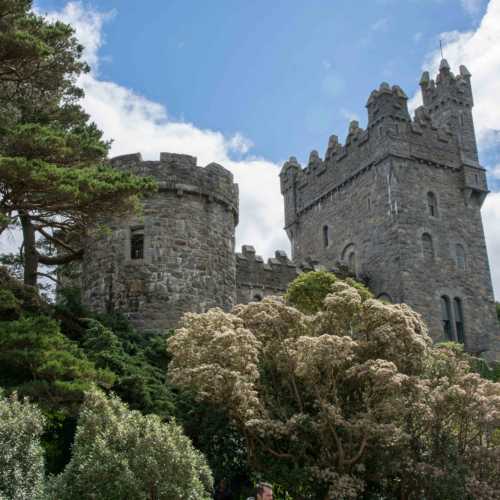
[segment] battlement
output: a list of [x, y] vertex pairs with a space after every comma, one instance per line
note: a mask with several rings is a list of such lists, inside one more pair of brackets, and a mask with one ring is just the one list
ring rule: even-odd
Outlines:
[[455, 75], [451, 72], [450, 67], [445, 58], [440, 63], [439, 71], [435, 80], [431, 79], [427, 71], [423, 72], [420, 82], [424, 105], [432, 112], [452, 101], [455, 105], [466, 107], [473, 107], [473, 100], [471, 84], [471, 75], [467, 68], [462, 64], [459, 68], [459, 74]]
[[234, 179], [232, 173], [217, 163], [211, 163], [204, 167], [197, 166], [197, 158], [189, 155], [162, 152], [159, 161], [144, 161], [140, 153], [118, 156], [110, 159], [111, 165], [115, 168], [131, 172], [137, 175], [153, 177], [158, 183], [160, 192], [175, 192], [179, 197], [188, 194], [206, 197], [209, 202], [219, 202], [235, 213], [236, 221], [238, 218], [238, 205], [239, 201], [238, 185], [234, 183]]
[[[236, 253], [236, 277], [238, 292], [240, 295], [240, 302], [245, 303], [255, 298], [254, 295], [259, 295], [261, 298], [266, 295], [275, 294], [280, 294], [285, 292], [289, 283], [300, 273], [295, 265], [283, 250], [277, 250], [274, 257], [265, 262], [261, 256], [257, 255], [254, 246], [243, 245], [241, 253]], [[246, 297], [251, 292], [253, 295]]]
[[[330, 136], [324, 158], [320, 157], [317, 151], [313, 150], [310, 154], [307, 166], [303, 168], [294, 156], [285, 162], [280, 172], [281, 192], [285, 197], [286, 227], [293, 223], [302, 212], [309, 209], [353, 183], [362, 175], [389, 157], [405, 158], [434, 165], [439, 168], [459, 169], [465, 164], [470, 162], [464, 154], [466, 143], [459, 136], [461, 129], [457, 132], [457, 127], [450, 126], [447, 120], [443, 120], [427, 106], [422, 106], [416, 110], [415, 115], [412, 119], [407, 108], [407, 96], [399, 86], [391, 86], [384, 82], [379, 88], [371, 93], [366, 106], [368, 113], [368, 125], [366, 130], [362, 129], [357, 121], [351, 121], [345, 143], [341, 143], [336, 135]], [[456, 77], [445, 70], [437, 83], [428, 83], [431, 88], [438, 89], [453, 85], [463, 87], [459, 82], [470, 77], [465, 67], [461, 67], [461, 75]], [[476, 167], [480, 168], [473, 155], [468, 155]], [[462, 117], [462, 123], [467, 124], [468, 117]], [[454, 84], [449, 83], [453, 79]]]
[[387, 82], [382, 82], [378, 90], [373, 90], [370, 95], [366, 105], [368, 112], [368, 127], [372, 127], [376, 125], [385, 118], [395, 119], [410, 122], [410, 117], [407, 106], [407, 102], [408, 98], [404, 92], [399, 86], [395, 85], [391, 87]]

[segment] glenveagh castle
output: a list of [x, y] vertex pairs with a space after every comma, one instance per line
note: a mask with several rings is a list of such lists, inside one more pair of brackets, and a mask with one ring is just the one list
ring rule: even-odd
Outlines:
[[216, 306], [228, 309], [233, 305], [260, 299], [266, 295], [283, 293], [289, 282], [304, 270], [321, 267], [329, 270], [344, 266], [367, 282], [375, 294], [390, 301], [407, 303], [424, 316], [434, 340], [454, 340], [465, 344], [467, 350], [478, 353], [498, 350], [499, 333], [480, 210], [488, 192], [485, 171], [479, 163], [472, 113], [473, 101], [470, 72], [462, 65], [457, 76], [443, 59], [435, 81], [424, 71], [420, 83], [424, 103], [411, 118], [407, 106], [407, 97], [401, 88], [384, 83], [370, 94], [367, 104], [368, 120], [366, 131], [353, 120], [344, 144], [331, 135], [323, 158], [313, 150], [304, 169], [292, 156], [279, 173], [285, 208], [284, 226], [292, 246], [291, 260], [281, 250], [265, 263], [252, 246], [243, 246], [241, 253], [235, 253], [235, 228], [238, 223], [238, 190], [231, 173], [215, 162], [200, 168], [193, 156], [161, 153], [159, 161], [143, 161], [138, 153], [111, 159], [114, 167], [153, 177], [158, 181], [160, 191], [144, 200], [143, 214], [132, 218], [105, 221], [110, 230], [88, 240], [83, 265], [82, 282], [84, 303], [97, 311], [122, 311], [142, 330], [174, 327], [185, 311], [201, 312]]

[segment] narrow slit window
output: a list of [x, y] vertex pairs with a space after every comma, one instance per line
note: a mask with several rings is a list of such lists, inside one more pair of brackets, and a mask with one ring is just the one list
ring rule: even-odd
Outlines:
[[428, 192], [427, 195], [427, 202], [429, 215], [432, 217], [437, 217], [438, 213], [437, 208], [437, 203], [435, 194], [432, 192]]
[[356, 275], [356, 256], [354, 251], [348, 255], [348, 266], [349, 270], [352, 274]]
[[441, 313], [443, 329], [444, 335], [447, 340], [452, 341], [453, 339], [451, 325], [451, 314], [450, 301], [447, 296], [441, 296]]
[[140, 230], [132, 230], [131, 234], [130, 247], [130, 255], [131, 259], [135, 260], [144, 259], [144, 233], [142, 229]]
[[323, 226], [323, 244], [324, 248], [327, 248], [329, 245], [329, 229], [327, 225]]
[[425, 260], [432, 261], [434, 258], [434, 250], [433, 241], [431, 235], [425, 232], [422, 236], [422, 249], [423, 255]]
[[465, 252], [464, 248], [461, 244], [457, 244], [456, 247], [456, 260], [457, 266], [459, 270], [465, 270], [465, 265], [466, 267], [465, 260]]
[[456, 327], [457, 341], [463, 345], [465, 341], [464, 336], [464, 327], [463, 318], [462, 303], [460, 299], [456, 297], [453, 302], [454, 303], [455, 329]]

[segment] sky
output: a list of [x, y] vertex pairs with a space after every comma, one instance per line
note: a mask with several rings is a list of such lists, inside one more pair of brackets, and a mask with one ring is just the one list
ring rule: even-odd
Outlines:
[[423, 69], [436, 73], [440, 58], [439, 41], [443, 44], [443, 53], [456, 73], [461, 63], [471, 71], [475, 102], [474, 115], [482, 165], [487, 168], [490, 192], [482, 211], [496, 297], [500, 299], [500, 0], [275, 0], [98, 0], [88, 1], [35, 0], [35, 11], [73, 24], [93, 71], [79, 80], [86, 93], [83, 105], [108, 139], [113, 139], [112, 156], [140, 151], [145, 159], [158, 159], [161, 150], [196, 155], [200, 166], [216, 161], [232, 171], [240, 188], [240, 223], [237, 230], [237, 246], [251, 243], [262, 256], [270, 257], [276, 249], [290, 250], [283, 228], [283, 209], [278, 176], [282, 163], [292, 154], [304, 163], [313, 148], [324, 154], [329, 135], [336, 134], [342, 139], [346, 136], [350, 119], [357, 119], [363, 128], [366, 124], [366, 101], [370, 92], [383, 81], [400, 85], [410, 97], [410, 110], [420, 104], [418, 84]]

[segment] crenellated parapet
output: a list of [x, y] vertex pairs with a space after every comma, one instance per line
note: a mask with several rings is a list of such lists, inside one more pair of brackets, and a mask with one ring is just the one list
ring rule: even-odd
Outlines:
[[[471, 109], [472, 97], [470, 86], [470, 74], [464, 66], [460, 66], [460, 75], [454, 77], [445, 61], [436, 81], [428, 79], [428, 73], [424, 73], [421, 84], [424, 98], [424, 105], [416, 109], [414, 117], [410, 117], [407, 104], [407, 96], [399, 86], [391, 86], [385, 82], [370, 94], [367, 104], [368, 118], [367, 130], [362, 129], [357, 121], [350, 122], [345, 143], [341, 143], [337, 135], [330, 136], [323, 160], [315, 150], [310, 153], [308, 164], [303, 167], [294, 156], [284, 163], [280, 173], [281, 191], [285, 200], [285, 227], [293, 239], [293, 235], [288, 230], [304, 212], [318, 206], [347, 187], [353, 187], [360, 177], [389, 157], [425, 163], [440, 168], [456, 170], [475, 169], [474, 176], [479, 176], [478, 187], [485, 186], [485, 173], [478, 163], [471, 114], [454, 110], [445, 112], [446, 106], [451, 103]], [[468, 187], [468, 181], [464, 176], [464, 182]]]
[[110, 162], [113, 167], [131, 172], [143, 176], [151, 176], [158, 182], [159, 192], [174, 191], [178, 196], [189, 195], [203, 196], [209, 202], [214, 202], [222, 204], [229, 210], [233, 212], [237, 223], [239, 202], [238, 186], [234, 182], [233, 174], [217, 163], [211, 163], [204, 167], [197, 166], [197, 159], [191, 155], [171, 153], [160, 153], [160, 161], [144, 161], [140, 153], [113, 157]]
[[281, 250], [276, 250], [274, 258], [269, 258], [266, 263], [261, 256], [257, 255], [254, 247], [249, 245], [243, 245], [241, 253], [236, 253], [236, 276], [237, 298], [237, 303], [247, 303], [251, 301], [259, 300], [268, 295], [279, 295], [285, 292], [290, 282], [298, 276], [300, 269], [290, 260], [285, 252]]

